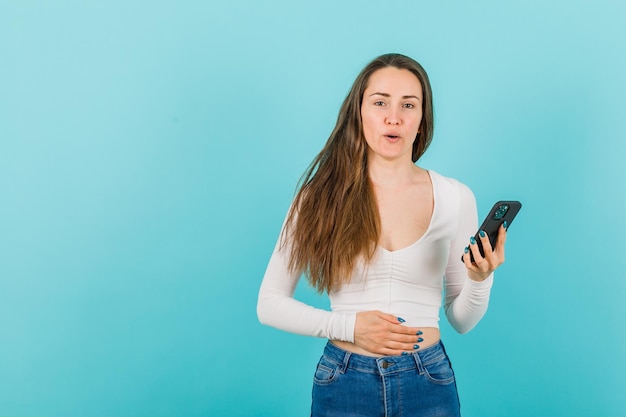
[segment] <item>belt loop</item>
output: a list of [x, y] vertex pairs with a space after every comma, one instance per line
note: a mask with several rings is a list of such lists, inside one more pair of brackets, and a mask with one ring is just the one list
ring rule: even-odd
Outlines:
[[424, 367], [417, 351], [416, 351], [412, 353], [412, 355], [416, 363], [417, 368], [418, 372], [419, 375], [423, 375], [425, 373], [425, 369]]
[[342, 364], [339, 370], [342, 374], [345, 373], [346, 370], [348, 366], [349, 361], [351, 354], [351, 352], [347, 351], [345, 351], [344, 359]]

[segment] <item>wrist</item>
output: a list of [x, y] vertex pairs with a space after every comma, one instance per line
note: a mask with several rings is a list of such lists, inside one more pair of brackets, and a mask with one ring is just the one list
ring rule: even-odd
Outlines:
[[492, 273], [479, 273], [472, 271], [468, 271], [468, 277], [473, 281], [478, 282], [482, 282], [486, 280], [491, 274]]
[[[469, 270], [467, 278], [466, 283], [470, 288], [477, 289], [490, 288], [492, 285], [494, 276], [493, 271], [489, 274], [483, 279], [482, 273], [478, 275], [480, 276], [476, 276], [475, 279], [470, 276], [470, 272]], [[473, 274], [476, 275], [476, 273]]]

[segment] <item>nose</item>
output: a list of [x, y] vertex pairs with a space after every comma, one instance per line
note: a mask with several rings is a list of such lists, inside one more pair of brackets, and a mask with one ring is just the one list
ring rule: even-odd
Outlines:
[[399, 112], [398, 110], [394, 108], [390, 108], [387, 113], [386, 116], [385, 120], [386, 124], [395, 125], [401, 124], [400, 123], [401, 119], [400, 118]]

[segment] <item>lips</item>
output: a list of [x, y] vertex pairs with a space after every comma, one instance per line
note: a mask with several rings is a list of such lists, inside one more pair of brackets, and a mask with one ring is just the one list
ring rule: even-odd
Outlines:
[[398, 132], [387, 132], [384, 136], [388, 138], [389, 139], [396, 139], [400, 138], [400, 134], [399, 136]]

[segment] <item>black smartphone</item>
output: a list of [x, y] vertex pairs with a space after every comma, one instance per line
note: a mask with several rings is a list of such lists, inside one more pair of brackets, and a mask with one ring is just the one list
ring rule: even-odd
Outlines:
[[[476, 239], [481, 255], [484, 256], [484, 252], [479, 234], [482, 229], [487, 235], [492, 246], [494, 248], [500, 226], [506, 221], [508, 229], [517, 214], [520, 210], [522, 205], [519, 201], [500, 201], [495, 203], [474, 237]], [[474, 262], [473, 255], [470, 250], [471, 261]], [[460, 260], [464, 260], [462, 256]]]

